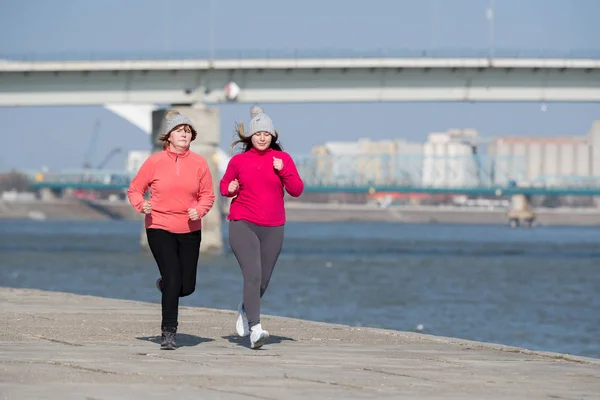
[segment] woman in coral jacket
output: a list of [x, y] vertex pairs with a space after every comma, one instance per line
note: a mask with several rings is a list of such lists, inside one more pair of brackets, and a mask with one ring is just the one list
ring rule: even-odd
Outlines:
[[260, 301], [266, 290], [283, 244], [285, 218], [284, 199], [284, 189], [293, 197], [300, 196], [304, 188], [304, 184], [290, 155], [283, 151], [278, 142], [278, 134], [271, 119], [263, 112], [262, 108], [256, 106], [252, 108], [248, 135], [245, 135], [243, 124], [238, 124], [235, 129], [239, 139], [232, 144], [232, 148], [241, 143], [243, 147], [243, 152], [232, 157], [224, 175], [220, 182], [220, 191], [223, 196], [232, 197], [228, 218], [229, 222], [229, 242], [243, 275], [243, 298], [238, 307], [238, 317], [236, 323], [236, 331], [241, 337], [250, 334], [250, 348], [255, 349], [260, 348], [269, 339], [269, 333], [262, 329], [260, 321]]
[[[172, 350], [176, 348], [176, 335], [178, 324], [179, 298], [187, 296], [195, 292], [197, 268], [201, 239], [201, 219], [212, 208], [215, 198], [211, 174], [206, 160], [201, 156], [190, 151], [190, 143], [197, 137], [197, 132], [192, 122], [188, 117], [177, 112], [169, 112], [166, 117], [164, 133], [158, 138], [164, 143], [163, 150], [152, 155], [145, 161], [130, 185], [128, 192], [129, 201], [136, 210], [145, 214], [145, 225], [148, 243], [159, 269], [161, 278], [157, 281], [157, 286], [162, 294], [161, 349]], [[145, 201], [144, 194], [150, 188], [150, 199]]]

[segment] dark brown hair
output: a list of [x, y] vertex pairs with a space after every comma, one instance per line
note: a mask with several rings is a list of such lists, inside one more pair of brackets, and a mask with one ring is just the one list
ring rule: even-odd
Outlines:
[[[159, 136], [158, 140], [163, 142], [163, 150], [167, 149], [169, 146], [169, 140], [171, 132], [181, 125], [179, 125], [175, 127], [170, 131], [163, 135]], [[165, 119], [167, 119], [175, 115], [180, 115], [182, 114], [177, 111], [172, 110], [174, 111], [170, 111], [165, 115]], [[191, 129], [192, 135], [191, 141], [194, 141], [197, 135], [197, 133], [192, 127], [188, 125]]]
[[[253, 145], [251, 141], [251, 136], [246, 136], [244, 126], [242, 122], [236, 123], [234, 129], [237, 139], [232, 144], [230, 148], [231, 152], [238, 144], [242, 143], [242, 152], [246, 152], [252, 149]], [[269, 148], [274, 150], [283, 151], [283, 147], [281, 145], [278, 141], [278, 134], [277, 130], [274, 130], [274, 134], [271, 141]]]

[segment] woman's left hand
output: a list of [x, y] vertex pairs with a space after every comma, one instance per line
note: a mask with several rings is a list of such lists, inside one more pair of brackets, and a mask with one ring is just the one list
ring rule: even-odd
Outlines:
[[188, 213], [190, 220], [195, 221], [199, 219], [199, 216], [197, 210], [193, 208], [189, 208], [188, 211]]

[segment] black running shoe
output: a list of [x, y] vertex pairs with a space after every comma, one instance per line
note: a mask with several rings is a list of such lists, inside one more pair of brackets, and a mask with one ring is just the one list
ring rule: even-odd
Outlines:
[[167, 327], [162, 329], [161, 344], [161, 349], [164, 350], [175, 350], [176, 348], [176, 334], [177, 328]]

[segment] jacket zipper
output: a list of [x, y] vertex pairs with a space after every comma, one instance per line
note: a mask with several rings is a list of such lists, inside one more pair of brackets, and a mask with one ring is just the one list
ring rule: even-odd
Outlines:
[[178, 156], [177, 154], [175, 162], [176, 164], [176, 175], [179, 176], [179, 167], [178, 160]]

